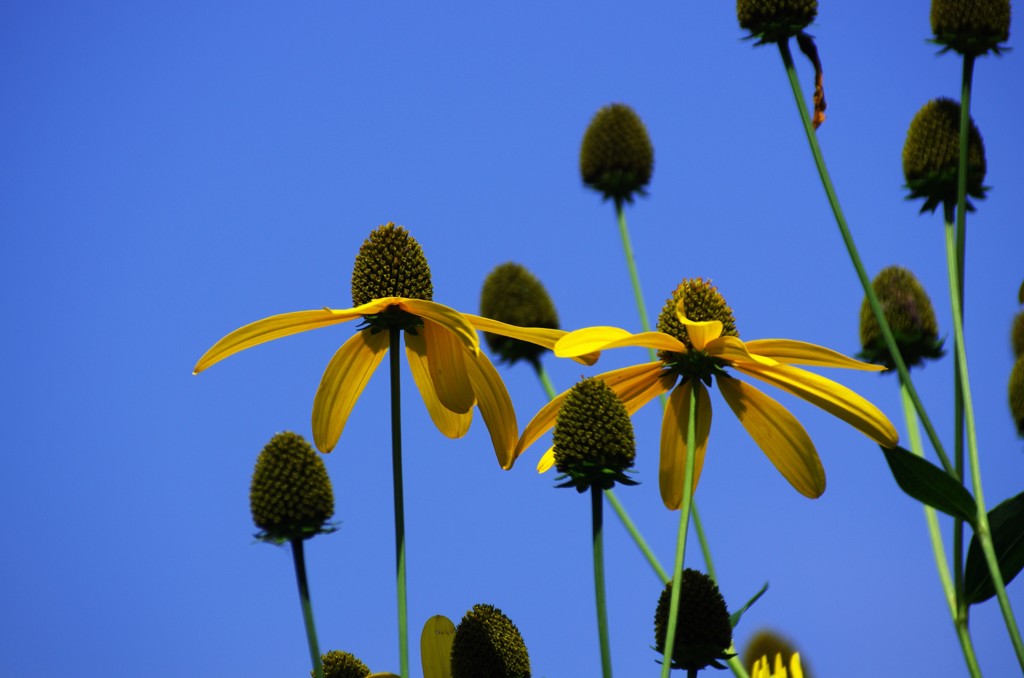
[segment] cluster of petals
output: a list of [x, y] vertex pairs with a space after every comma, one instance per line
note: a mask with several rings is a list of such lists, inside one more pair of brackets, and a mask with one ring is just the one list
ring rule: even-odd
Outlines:
[[[489, 431], [496, 456], [503, 470], [511, 468], [515, 458], [513, 452], [518, 436], [518, 426], [510, 397], [496, 369], [479, 347], [478, 331], [486, 331], [552, 348], [565, 331], [541, 328], [522, 328], [458, 311], [431, 301], [401, 297], [384, 297], [356, 307], [338, 310], [326, 308], [280, 314], [254, 322], [227, 334], [201, 357], [193, 371], [197, 373], [240, 351], [278, 338], [387, 312], [396, 308], [419, 317], [423, 323], [414, 331], [405, 331], [405, 349], [414, 380], [435, 426], [448, 438], [459, 438], [469, 430], [474, 405], [478, 408]], [[353, 407], [390, 346], [389, 332], [367, 327], [358, 331], [340, 347], [328, 363], [315, 396], [312, 415], [313, 438], [317, 448], [328, 453], [336, 446]], [[583, 355], [579, 361], [592, 364], [596, 357]]]
[[[787, 339], [767, 339], [744, 342], [735, 336], [723, 336], [721, 321], [691, 321], [685, 316], [681, 303], [675, 311], [695, 350], [744, 375], [775, 386], [831, 413], [886, 448], [895, 447], [899, 438], [892, 424], [878, 408], [845, 386], [793, 365], [821, 366], [873, 371], [885, 369], [876, 365], [860, 362], [824, 347]], [[691, 392], [696, 397], [695, 430], [694, 489], [703, 465], [712, 418], [711, 402], [705, 385], [699, 378], [684, 377], [671, 365], [660, 360], [607, 372], [597, 376], [615, 391], [631, 415], [659, 395], [670, 392], [662, 423], [659, 483], [664, 504], [673, 511], [681, 505], [687, 454], [686, 440]], [[799, 492], [814, 499], [825, 490], [825, 474], [815, 447], [801, 424], [786, 408], [756, 388], [719, 370], [714, 376], [723, 397], [750, 436], [778, 470]], [[613, 348], [636, 346], [685, 355], [690, 349], [676, 337], [657, 331], [634, 334], [615, 327], [591, 327], [571, 332], [557, 341], [553, 350], [558, 357], [577, 357]], [[538, 412], [522, 433], [514, 452], [517, 457], [552, 427], [567, 390]], [[537, 466], [541, 473], [553, 465], [553, 450], [548, 450]]]

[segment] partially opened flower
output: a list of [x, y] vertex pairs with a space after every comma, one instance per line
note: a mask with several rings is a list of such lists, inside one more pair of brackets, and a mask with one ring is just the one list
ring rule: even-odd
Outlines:
[[[660, 484], [663, 501], [671, 509], [678, 509], [682, 500], [690, 394], [696, 393], [694, 488], [702, 469], [711, 422], [711, 403], [707, 388], [714, 379], [727, 403], [749, 434], [784, 477], [804, 496], [819, 497], [825, 489], [825, 476], [819, 457], [806, 431], [786, 408], [750, 385], [730, 375], [727, 368], [785, 390], [831, 413], [885, 447], [894, 447], [899, 439], [892, 423], [873, 405], [847, 387], [793, 365], [811, 365], [875, 371], [883, 369], [813, 344], [785, 339], [767, 339], [744, 342], [739, 339], [731, 310], [712, 283], [698, 278], [683, 281], [668, 301], [659, 318], [658, 331], [633, 334], [615, 327], [591, 327], [569, 333], [555, 344], [556, 356], [569, 357], [607, 349], [630, 346], [648, 347], [659, 350], [659, 360], [620, 369], [597, 376], [614, 390], [631, 414], [662, 393], [671, 392], [663, 419], [661, 438]], [[551, 428], [566, 392], [544, 407], [526, 427], [514, 451], [517, 456]], [[546, 471], [554, 461], [550, 449], [538, 465], [538, 471]]]
[[552, 347], [564, 331], [540, 328], [521, 328], [460, 312], [432, 301], [433, 291], [429, 267], [419, 245], [404, 228], [389, 223], [374, 230], [359, 249], [352, 276], [353, 308], [308, 310], [277, 315], [251, 323], [225, 336], [204, 354], [194, 368], [194, 374], [242, 350], [289, 335], [359, 319], [365, 324], [336, 352], [326, 368], [314, 400], [312, 418], [313, 441], [323, 453], [334, 449], [351, 411], [373, 373], [389, 349], [392, 328], [405, 335], [406, 352], [415, 381], [435, 425], [446, 437], [459, 438], [468, 431], [476, 404], [488, 428], [500, 466], [511, 468], [518, 429], [512, 404], [499, 374], [479, 348], [478, 329]]
[[781, 654], [776, 654], [774, 660], [774, 664], [771, 665], [767, 656], [763, 656], [753, 664], [750, 674], [750, 678], [802, 678], [809, 677], [804, 671], [802, 667], [799, 653], [795, 653], [790, 658], [788, 666], [788, 672]]

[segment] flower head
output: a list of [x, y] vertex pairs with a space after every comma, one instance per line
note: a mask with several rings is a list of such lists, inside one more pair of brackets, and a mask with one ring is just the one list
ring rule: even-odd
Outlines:
[[1011, 331], [1011, 346], [1015, 357], [1024, 356], [1024, 311], [1017, 313], [1014, 318]]
[[[729, 613], [723, 597], [714, 581], [704, 573], [688, 568], [683, 570], [672, 655], [672, 668], [696, 671], [708, 667], [725, 668], [719, 660], [727, 660], [733, 656], [728, 651], [732, 644], [732, 629]], [[669, 622], [672, 585], [671, 581], [666, 584], [659, 598], [655, 614], [655, 650], [664, 655]]]
[[[781, 339], [740, 341], [730, 309], [710, 282], [697, 278], [684, 281], [666, 305], [674, 314], [663, 313], [657, 331], [632, 334], [616, 327], [592, 327], [571, 332], [556, 343], [555, 354], [563, 358], [614, 348], [634, 346], [658, 349], [659, 360], [612, 371], [594, 377], [610, 386], [631, 414], [662, 393], [671, 392], [662, 422], [660, 477], [662, 499], [669, 509], [680, 508], [687, 452], [688, 404], [692, 392], [696, 400], [694, 480], [695, 488], [703, 465], [711, 423], [711, 403], [707, 388], [714, 381], [737, 418], [780, 473], [803, 495], [814, 498], [823, 494], [826, 479], [817, 453], [806, 431], [787, 409], [760, 391], [729, 374], [729, 369], [775, 386], [824, 409], [889, 449], [899, 441], [893, 425], [874, 405], [842, 385], [793, 365], [811, 365], [874, 371], [883, 369], [810, 343]], [[518, 456], [550, 428], [567, 393], [562, 393], [539, 411], [523, 432], [514, 452]], [[554, 461], [551, 449], [538, 463], [538, 471], [547, 471]], [[701, 314], [702, 320], [693, 320], [689, 313]]]
[[[350, 653], [336, 650], [332, 650], [321, 656], [324, 678], [367, 678], [371, 673], [370, 669], [360, 660]], [[311, 676], [315, 675], [315, 671], [311, 671]]]
[[451, 650], [451, 678], [530, 678], [531, 674], [528, 652], [518, 628], [501, 610], [491, 605], [479, 604], [466, 613], [456, 628]]
[[1024, 354], [1017, 358], [1010, 375], [1008, 390], [1009, 407], [1019, 435], [1024, 438]]
[[302, 437], [292, 432], [277, 433], [262, 450], [257, 460], [250, 487], [250, 506], [254, 522], [262, 531], [258, 537], [269, 541], [280, 542], [309, 538], [319, 533], [332, 531], [325, 525], [334, 513], [334, 500], [332, 487], [323, 462]]
[[781, 42], [797, 34], [814, 20], [817, 12], [817, 0], [737, 0], [737, 17], [741, 27], [750, 32], [749, 38], [758, 38], [758, 45], [771, 42]]
[[[325, 308], [272, 316], [237, 329], [220, 340], [201, 357], [194, 369], [195, 374], [242, 350], [289, 335], [359, 319], [365, 324], [340, 347], [328, 364], [314, 399], [312, 418], [313, 440], [320, 451], [329, 452], [335, 447], [355, 403], [393, 342], [392, 335], [397, 331], [405, 336], [406, 353], [416, 384], [435, 426], [447, 437], [459, 438], [469, 430], [474, 405], [478, 408], [489, 431], [500, 466], [511, 469], [518, 428], [511, 400], [496, 369], [479, 349], [478, 330], [500, 334], [551, 348], [565, 332], [542, 328], [523, 328], [460, 312], [432, 301], [430, 273], [419, 245], [404, 228], [389, 223], [376, 229], [361, 247], [354, 266], [352, 292], [354, 307], [340, 310]], [[596, 358], [588, 355], [580, 360], [591, 364]]]
[[[750, 678], [805, 678], [805, 673], [802, 667], [799, 653], [794, 653], [790, 658], [788, 666], [788, 672], [781, 654], [776, 654], [773, 666], [769, 664], [769, 660], [767, 656], [763, 656], [753, 663], [750, 673]], [[808, 678], [810, 674], [806, 674]]]
[[[871, 283], [907, 367], [923, 364], [925, 359], [935, 359], [943, 356], [942, 341], [938, 336], [938, 327], [934, 309], [929, 297], [913, 273], [899, 266], [891, 266], [882, 270]], [[865, 297], [860, 310], [860, 337], [862, 348], [861, 357], [870, 362], [894, 369], [895, 363], [882, 334], [880, 326]]]
[[[957, 200], [957, 180], [960, 145], [960, 104], [948, 98], [939, 98], [931, 101], [921, 108], [912, 120], [903, 149], [902, 162], [907, 188], [911, 190], [908, 199], [926, 198], [921, 212], [934, 211], [942, 203], [947, 210], [955, 207]], [[967, 194], [983, 200], [987, 188], [982, 185], [987, 169], [984, 146], [980, 133], [971, 119], [968, 134]], [[973, 211], [973, 206], [968, 201], [967, 208]]]
[[[508, 324], [523, 327], [533, 327], [555, 329], [559, 328], [558, 316], [553, 302], [541, 282], [524, 267], [511, 261], [495, 267], [486, 278], [481, 292], [480, 315]], [[491, 351], [499, 356], [502, 361], [513, 364], [519, 360], [525, 360], [535, 366], [539, 366], [539, 358], [545, 349], [539, 345], [497, 334], [485, 333], [484, 337]]]
[[[794, 673], [794, 666], [800, 667], [799, 653], [791, 641], [772, 630], [764, 629], [757, 632], [748, 642], [743, 653], [743, 664], [753, 676], [758, 675], [762, 678], [786, 678], [787, 674], [784, 667], [787, 663], [790, 667], [790, 676], [801, 675]], [[768, 658], [774, 658], [775, 669], [772, 671]], [[810, 673], [800, 668], [801, 674], [805, 674], [810, 678]]]
[[1002, 43], [1008, 41], [1010, 22], [1010, 0], [932, 0], [930, 17], [932, 29], [936, 42], [945, 46], [945, 50], [952, 49], [962, 54], [980, 55], [990, 51], [999, 55]]
[[615, 103], [602, 108], [595, 114], [584, 135], [580, 155], [580, 169], [584, 184], [602, 193], [605, 199], [614, 199], [617, 204], [632, 202], [634, 194], [646, 195], [644, 189], [650, 181], [653, 170], [654, 150], [645, 126], [634, 110], [625, 104]]

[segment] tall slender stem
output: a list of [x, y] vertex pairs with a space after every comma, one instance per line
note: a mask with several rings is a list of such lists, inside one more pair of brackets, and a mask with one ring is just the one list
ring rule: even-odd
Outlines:
[[321, 655], [319, 650], [312, 609], [307, 577], [304, 556], [303, 539], [297, 538], [291, 540], [293, 558], [308, 644], [313, 671], [316, 678], [324, 678]]
[[402, 460], [400, 380], [400, 329], [391, 328], [389, 340], [391, 400], [391, 423], [394, 509], [396, 556], [396, 585], [398, 609], [398, 623], [400, 674], [403, 678], [409, 678], [406, 578], [406, 565]]
[[605, 590], [603, 542], [603, 494], [597, 486], [591, 486], [592, 506], [592, 533], [595, 595], [602, 668], [602, 674], [604, 678], [611, 678], [612, 673]]
[[863, 265], [842, 211], [836, 192], [833, 186], [808, 113], [787, 40], [778, 43], [784, 65], [818, 172], [848, 253], [863, 288], [870, 307], [881, 329], [883, 337], [896, 365], [902, 383], [906, 384], [910, 396], [931, 443], [947, 473], [958, 478], [932, 423], [914, 386], [891, 329], [885, 317], [870, 280]]

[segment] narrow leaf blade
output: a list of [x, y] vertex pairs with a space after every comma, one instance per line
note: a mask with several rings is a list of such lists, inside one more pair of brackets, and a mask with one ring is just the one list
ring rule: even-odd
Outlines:
[[894, 478], [901, 489], [909, 496], [937, 510], [964, 521], [973, 526], [975, 522], [975, 503], [970, 493], [959, 483], [946, 473], [928, 461], [917, 456], [901, 447], [890, 448], [882, 448]]
[[[1024, 568], [1024, 492], [1016, 496], [1001, 503], [989, 512], [988, 519], [995, 553], [1005, 586]], [[990, 573], [977, 534], [970, 541], [965, 569], [965, 597], [969, 604], [980, 603], [994, 596], [995, 592]]]

